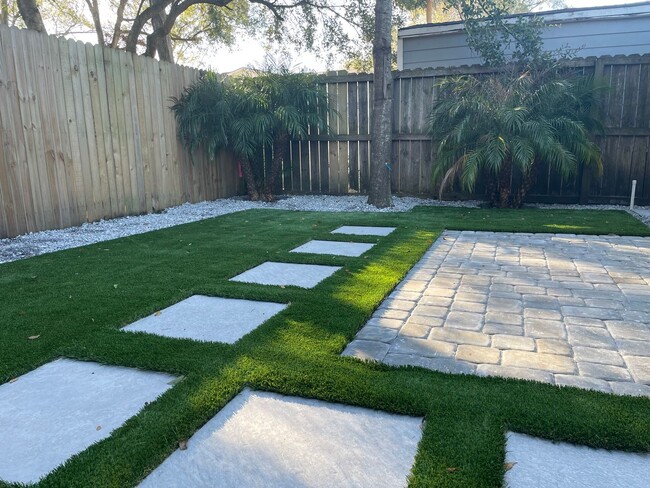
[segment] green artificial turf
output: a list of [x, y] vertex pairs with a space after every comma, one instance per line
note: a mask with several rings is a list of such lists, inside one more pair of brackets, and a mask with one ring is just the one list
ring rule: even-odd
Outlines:
[[[523, 381], [444, 374], [415, 368], [395, 368], [338, 356], [383, 299], [429, 247], [443, 229], [650, 235], [650, 230], [624, 212], [419, 208], [410, 212], [381, 214], [294, 212], [253, 210], [42, 256], [0, 266], [0, 384], [61, 356], [183, 375], [181, 381], [108, 438], [76, 456], [41, 482], [41, 486], [74, 487], [123, 487], [135, 485], [245, 387], [426, 417], [426, 425], [409, 486], [493, 487], [502, 485], [506, 430], [598, 447], [643, 452], [650, 452], [650, 399], [614, 396]], [[233, 345], [206, 343], [119, 332], [120, 327], [195, 294], [274, 301], [291, 304], [288, 308]], [[267, 260], [340, 265], [344, 268], [311, 290], [228, 282], [230, 278]], [[324, 239], [378, 242], [363, 258], [349, 258], [295, 254], [287, 251], [312, 239]], [[399, 227], [389, 237], [349, 237], [329, 233], [340, 225], [374, 225]]]

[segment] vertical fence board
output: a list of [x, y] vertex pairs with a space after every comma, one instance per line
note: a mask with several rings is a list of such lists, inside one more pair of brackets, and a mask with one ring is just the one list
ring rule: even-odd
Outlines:
[[5, 163], [2, 180], [4, 210], [7, 214], [5, 218], [7, 226], [4, 231], [0, 230], [0, 237], [20, 234], [30, 230], [28, 216], [20, 174], [21, 167], [26, 159], [26, 150], [23, 142], [19, 114], [16, 110], [18, 97], [14, 66], [14, 61], [10, 31], [5, 29], [0, 29], [0, 73], [0, 117], [0, 127], [3, 132], [3, 143], [2, 150]]
[[[339, 158], [338, 171], [338, 193], [347, 194], [349, 190], [349, 141], [338, 141], [338, 154]], [[337, 83], [337, 106], [340, 113], [339, 126], [339, 134], [344, 135], [349, 135], [349, 108], [347, 83]]]
[[79, 126], [84, 128], [83, 132], [83, 136], [87, 149], [88, 159], [82, 162], [83, 166], [87, 168], [87, 172], [89, 179], [85, 184], [91, 188], [91, 203], [92, 212], [90, 215], [90, 220], [94, 221], [102, 218], [105, 213], [104, 205], [105, 199], [103, 198], [99, 168], [98, 145], [96, 132], [93, 115], [94, 108], [92, 102], [91, 90], [90, 85], [92, 82], [85, 46], [81, 43], [75, 43], [76, 45], [79, 63], [77, 71], [79, 75], [80, 91], [79, 101], [83, 112], [83, 123]]
[[84, 83], [86, 90], [85, 94], [86, 119], [89, 126], [93, 128], [92, 135], [89, 139], [89, 145], [92, 145], [92, 155], [93, 185], [94, 197], [98, 200], [99, 218], [112, 213], [106, 165], [106, 147], [104, 139], [105, 134], [102, 126], [100, 86], [98, 81], [96, 51], [92, 45], [88, 44], [79, 47], [85, 50], [86, 81]]
[[24, 43], [28, 36], [20, 36], [17, 31], [11, 31], [13, 50], [13, 70], [15, 75], [17, 96], [17, 104], [14, 108], [14, 114], [17, 119], [16, 129], [22, 138], [19, 142], [25, 145], [25, 158], [19, 166], [21, 183], [26, 207], [26, 212], [28, 223], [28, 230], [35, 230], [43, 226], [42, 202], [40, 192], [38, 174], [38, 161], [41, 156], [38, 152], [39, 146], [38, 142], [34, 135], [34, 124], [30, 112], [30, 89], [26, 74], [25, 48]]

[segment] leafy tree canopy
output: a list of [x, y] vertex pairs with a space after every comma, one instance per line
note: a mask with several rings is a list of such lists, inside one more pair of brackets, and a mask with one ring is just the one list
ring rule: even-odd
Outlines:
[[[100, 44], [158, 57], [168, 60], [179, 59], [189, 62], [199, 59], [207, 51], [231, 46], [248, 38], [283, 47], [292, 46], [302, 51], [311, 51], [322, 57], [336, 60], [352, 56], [359, 51], [360, 42], [366, 48], [371, 44], [374, 21], [373, 0], [99, 0], [0, 0], [0, 22], [40, 30], [57, 35], [93, 34]], [[405, 4], [401, 12], [424, 0], [398, 0]], [[20, 18], [18, 5], [24, 6], [20, 13], [26, 13]], [[403, 15], [395, 25], [403, 25]]]
[[[374, 0], [213, 0], [0, 0], [0, 22], [42, 30], [19, 15], [18, 3], [39, 13], [47, 32], [57, 35], [93, 34], [99, 43], [172, 61], [176, 59], [190, 64], [200, 60], [208, 50], [228, 48], [245, 39], [253, 39], [275, 46], [297, 48], [302, 51], [310, 51], [331, 62], [343, 60], [347, 69], [358, 71], [372, 71], [372, 41], [374, 25]], [[407, 24], [424, 22], [424, 10], [427, 0], [395, 0], [393, 11], [393, 39], [396, 48], [397, 29]], [[459, 20], [461, 12], [454, 0], [434, 1], [434, 22]], [[542, 5], [538, 0], [505, 0], [507, 4], [503, 11], [509, 13], [529, 11]], [[562, 0], [553, 0], [543, 5], [558, 6]]]

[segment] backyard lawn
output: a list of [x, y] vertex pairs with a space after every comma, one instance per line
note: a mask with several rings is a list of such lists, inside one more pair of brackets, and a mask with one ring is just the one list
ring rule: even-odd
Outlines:
[[[0, 385], [61, 356], [179, 375], [179, 382], [111, 435], [70, 460], [42, 481], [40, 486], [77, 487], [120, 487], [136, 485], [245, 387], [423, 417], [426, 421], [409, 486], [500, 487], [504, 474], [506, 430], [609, 449], [650, 453], [650, 399], [625, 397], [516, 380], [444, 374], [417, 368], [396, 368], [339, 356], [375, 309], [445, 229], [586, 234], [650, 235], [649, 229], [624, 212], [578, 210], [498, 210], [419, 207], [408, 213], [334, 213], [251, 210], [162, 230], [0, 265]], [[291, 305], [233, 345], [121, 332], [120, 328], [193, 295], [203, 295], [279, 302]], [[258, 285], [228, 281], [232, 277], [266, 261], [276, 261], [343, 266], [341, 270], [312, 289]], [[394, 226], [398, 229], [385, 238], [355, 236], [354, 241], [378, 244], [359, 258], [289, 253], [292, 249], [311, 240], [349, 240], [329, 233], [341, 225]]]

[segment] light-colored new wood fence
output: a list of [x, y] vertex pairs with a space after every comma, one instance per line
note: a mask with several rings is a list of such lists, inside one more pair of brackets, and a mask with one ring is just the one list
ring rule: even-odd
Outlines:
[[173, 205], [235, 195], [240, 187], [236, 164], [225, 154], [211, 162], [202, 151], [190, 156], [177, 139], [170, 98], [176, 96], [201, 75], [198, 70], [166, 63], [120, 51], [44, 35], [39, 33], [0, 26], [0, 238], [46, 229], [60, 228], [105, 218], [159, 211]]

